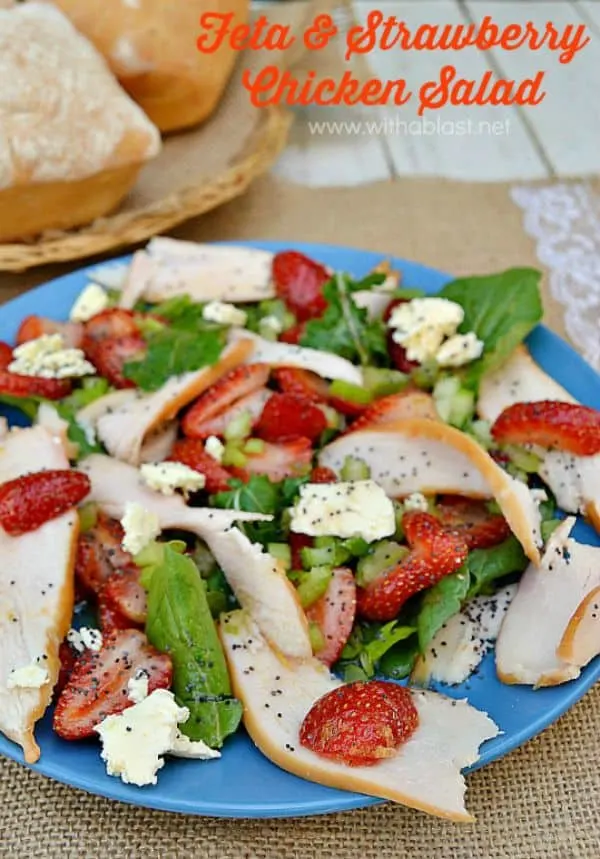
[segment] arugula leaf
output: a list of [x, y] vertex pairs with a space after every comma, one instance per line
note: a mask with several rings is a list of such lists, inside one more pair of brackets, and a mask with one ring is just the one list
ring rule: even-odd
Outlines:
[[170, 377], [197, 370], [203, 367], [216, 363], [225, 345], [225, 328], [198, 322], [194, 325], [173, 326], [149, 333], [147, 337], [148, 350], [145, 356], [142, 360], [125, 363], [124, 375], [133, 381], [140, 388], [147, 391], [157, 391]]
[[396, 680], [402, 680], [410, 675], [419, 652], [418, 637], [414, 635], [389, 649], [382, 659], [379, 665], [378, 672], [381, 676]]
[[447, 620], [459, 611], [469, 589], [470, 577], [468, 572], [463, 566], [460, 570], [443, 578], [424, 594], [417, 620], [417, 627], [419, 648], [422, 653], [435, 635]]
[[377, 320], [370, 322], [367, 309], [358, 308], [352, 297], [352, 293], [382, 282], [386, 278], [381, 274], [371, 275], [359, 282], [353, 281], [348, 275], [336, 274], [323, 288], [323, 294], [328, 303], [327, 311], [320, 318], [309, 321], [299, 343], [303, 346], [314, 348], [322, 351], [335, 353], [351, 361], [357, 362], [363, 365], [389, 363], [387, 352], [385, 327]]
[[190, 709], [190, 717], [181, 727], [182, 732], [194, 740], [203, 740], [212, 748], [221, 747], [226, 737], [236, 731], [242, 716], [242, 704], [232, 696], [228, 669], [207, 599], [206, 586], [191, 558], [181, 554], [168, 544], [163, 546], [158, 563], [152, 567], [150, 576], [144, 569], [144, 581], [148, 590], [148, 611], [146, 630], [149, 640], [157, 649], [170, 654], [173, 664], [173, 689], [177, 703]]
[[176, 327], [192, 329], [200, 322], [203, 321], [203, 315], [204, 305], [193, 301], [188, 295], [179, 295], [153, 306], [152, 313], [162, 319], [166, 320]]
[[445, 286], [438, 295], [461, 305], [466, 313], [460, 329], [462, 333], [473, 331], [484, 344], [483, 356], [471, 364], [466, 372], [466, 380], [475, 387], [482, 375], [501, 366], [517, 346], [541, 320], [543, 312], [539, 288], [541, 272], [530, 268], [512, 268], [498, 274], [457, 279]]
[[470, 598], [480, 594], [493, 592], [493, 585], [497, 579], [515, 573], [519, 573], [525, 570], [529, 562], [520, 544], [512, 534], [507, 540], [497, 546], [487, 549], [476, 549], [471, 552], [467, 560], [467, 566], [470, 576], [470, 584], [467, 597]]
[[79, 459], [91, 454], [103, 452], [104, 448], [97, 441], [90, 441], [83, 427], [77, 423], [76, 415], [79, 410], [103, 396], [109, 392], [110, 387], [106, 379], [98, 377], [84, 379], [82, 386], [74, 391], [67, 397], [59, 402], [53, 403], [60, 417], [67, 422], [69, 426], [67, 432], [68, 438], [78, 446], [79, 452]]
[[337, 667], [338, 673], [346, 680], [369, 679], [374, 676], [382, 659], [391, 649], [412, 636], [415, 631], [415, 627], [401, 624], [397, 621], [392, 621], [384, 624], [370, 623], [360, 623], [356, 625], [343, 651]]

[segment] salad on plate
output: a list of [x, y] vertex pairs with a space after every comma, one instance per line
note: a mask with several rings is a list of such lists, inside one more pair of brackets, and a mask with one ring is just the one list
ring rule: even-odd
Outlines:
[[484, 656], [494, 649], [497, 674], [502, 683], [542, 687], [573, 680], [600, 650], [600, 548], [579, 543], [569, 534], [579, 514], [600, 531], [600, 412], [579, 403], [535, 363], [523, 342], [542, 317], [538, 272], [527, 268], [451, 281], [435, 297], [407, 287], [385, 261], [360, 281], [293, 250], [274, 253], [247, 247], [200, 245], [158, 237], [128, 262], [94, 268], [66, 323], [32, 315], [22, 321], [15, 344], [0, 343], [0, 401], [28, 416], [31, 427], [0, 428], [0, 731], [22, 748], [26, 762], [39, 760], [34, 726], [53, 702], [53, 730], [64, 742], [96, 741], [108, 774], [141, 788], [154, 784], [171, 757], [187, 757], [209, 766], [242, 723], [259, 750], [282, 769], [321, 784], [392, 800], [448, 819], [467, 820], [462, 769], [478, 760], [480, 746], [502, 730], [483, 710], [430, 689], [460, 684], [477, 671]]

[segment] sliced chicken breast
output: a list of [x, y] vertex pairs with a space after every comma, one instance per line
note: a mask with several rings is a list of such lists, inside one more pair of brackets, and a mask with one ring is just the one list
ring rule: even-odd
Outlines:
[[186, 530], [197, 535], [206, 542], [241, 605], [251, 611], [267, 637], [282, 653], [297, 657], [304, 657], [312, 654], [306, 617], [293, 587], [289, 581], [281, 564], [232, 525], [238, 521], [269, 520], [270, 516], [231, 510], [188, 507], [180, 495], [166, 496], [147, 488], [137, 468], [102, 455], [93, 455], [84, 460], [79, 467], [90, 477], [92, 488], [89, 499], [96, 502], [107, 515], [121, 520], [128, 502], [134, 502], [157, 515], [163, 530], [171, 528]]
[[[34, 736], [35, 723], [41, 718], [50, 702], [60, 669], [58, 649], [71, 625], [74, 595], [74, 556], [78, 534], [78, 516], [73, 510], [46, 523], [36, 530], [17, 537], [8, 535], [0, 527], [0, 729], [9, 739], [22, 746], [26, 762], [33, 763], [39, 759], [40, 751]], [[42, 426], [28, 429], [14, 430], [2, 440], [0, 454], [0, 484], [12, 480], [24, 474], [45, 469], [67, 469], [69, 465], [61, 444]], [[13, 672], [35, 665], [42, 681], [40, 686], [13, 685]]]
[[464, 807], [465, 782], [460, 770], [477, 761], [480, 744], [498, 734], [498, 728], [486, 714], [473, 708], [465, 701], [454, 701], [432, 692], [412, 691], [419, 718], [419, 727], [397, 754], [373, 766], [352, 767], [326, 759], [299, 745], [299, 731], [305, 716], [318, 699], [342, 683], [317, 659], [293, 660], [280, 658], [268, 644], [254, 620], [247, 613], [239, 611], [222, 618], [220, 629], [235, 694], [244, 704], [244, 723], [255, 745], [277, 766], [300, 777], [329, 786], [392, 800], [438, 816], [458, 821], [473, 820]]
[[392, 497], [403, 497], [416, 492], [424, 494], [449, 493], [478, 498], [495, 498], [515, 535], [521, 543], [528, 557], [538, 563], [541, 543], [539, 509], [527, 486], [511, 477], [496, 464], [482, 447], [467, 435], [439, 421], [417, 418], [412, 418], [353, 432], [338, 438], [321, 451], [318, 463], [340, 474], [347, 456], [361, 459], [370, 469], [371, 477]]
[[[149, 434], [174, 418], [177, 413], [222, 376], [248, 358], [252, 350], [252, 342], [242, 338], [225, 349], [217, 363], [183, 375], [172, 377], [156, 392], [123, 399], [123, 403], [96, 418], [96, 430], [98, 437], [112, 456], [134, 465], [140, 464], [142, 447]], [[100, 399], [95, 405], [99, 411]]]
[[594, 609], [595, 597], [589, 598], [600, 586], [600, 548], [581, 544], [568, 537], [576, 519], [568, 518], [559, 526], [549, 540], [540, 566], [531, 564], [520, 580], [518, 590], [504, 619], [496, 644], [496, 662], [498, 675], [504, 683], [532, 685], [536, 687], [555, 685], [576, 678], [590, 659], [599, 652], [600, 638], [600, 613]]

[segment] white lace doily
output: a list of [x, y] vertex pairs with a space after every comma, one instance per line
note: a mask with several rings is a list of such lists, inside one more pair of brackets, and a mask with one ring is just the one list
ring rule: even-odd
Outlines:
[[589, 363], [600, 371], [600, 196], [584, 183], [538, 187], [516, 186], [511, 191], [512, 198], [523, 211], [525, 230], [537, 241], [537, 254], [540, 260], [549, 270], [550, 293], [565, 307], [565, 323], [567, 332]]

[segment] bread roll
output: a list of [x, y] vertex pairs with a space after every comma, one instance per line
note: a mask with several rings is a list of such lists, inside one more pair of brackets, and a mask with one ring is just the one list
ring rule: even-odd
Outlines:
[[57, 9], [43, 3], [33, 2], [0, 11], [0, 242], [22, 239], [50, 229], [66, 229], [89, 222], [116, 207], [132, 185], [142, 164], [160, 150], [160, 133], [120, 87], [96, 50]]
[[206, 12], [234, 14], [234, 24], [246, 22], [248, 14], [248, 0], [53, 0], [67, 14], [78, 29], [90, 39], [102, 53], [122, 85], [164, 133], [194, 125], [206, 119], [216, 107], [233, 68], [237, 53], [224, 43], [214, 54], [204, 54], [198, 50], [196, 44], [200, 31], [200, 16]]

